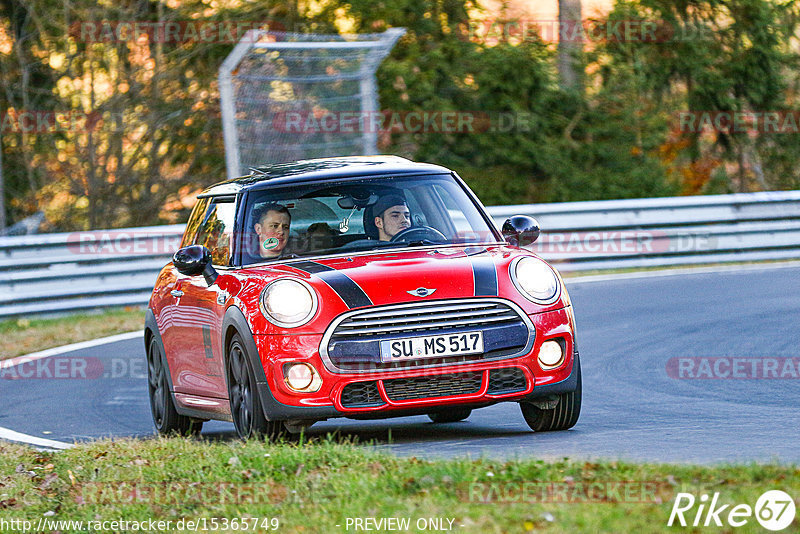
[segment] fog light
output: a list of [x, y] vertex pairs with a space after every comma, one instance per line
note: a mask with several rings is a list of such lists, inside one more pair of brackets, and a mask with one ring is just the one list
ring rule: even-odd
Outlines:
[[284, 366], [284, 371], [285, 381], [288, 387], [293, 390], [299, 392], [314, 392], [319, 390], [322, 382], [321, 378], [314, 368], [310, 365], [305, 363], [294, 363]]
[[538, 357], [539, 362], [542, 368], [552, 368], [557, 366], [563, 361], [563, 352], [560, 344], [556, 341], [552, 340], [548, 340], [543, 343], [540, 349]]

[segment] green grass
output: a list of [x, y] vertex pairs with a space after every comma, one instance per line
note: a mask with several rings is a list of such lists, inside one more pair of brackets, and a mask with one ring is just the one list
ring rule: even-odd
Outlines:
[[0, 360], [22, 355], [54, 347], [143, 329], [145, 313], [143, 308], [124, 308], [92, 314], [77, 314], [54, 318], [25, 318], [9, 320], [0, 322], [0, 335], [3, 339], [0, 349]]
[[[796, 499], [800, 496], [800, 467], [780, 465], [741, 465], [709, 467], [608, 462], [467, 459], [431, 461], [394, 456], [330, 438], [311, 443], [209, 442], [177, 438], [171, 439], [100, 441], [57, 453], [39, 452], [26, 447], [0, 443], [0, 520], [24, 519], [36, 522], [48, 513], [51, 520], [171, 520], [207, 518], [279, 518], [281, 532], [346, 532], [347, 518], [409, 517], [413, 525], [421, 518], [454, 518], [454, 531], [488, 533], [537, 531], [552, 532], [654, 532], [668, 530], [666, 525], [676, 492], [687, 491], [695, 494], [720, 492], [720, 503], [755, 505], [758, 496], [768, 489], [783, 489]], [[536, 498], [521, 499], [512, 492], [510, 502], [477, 502], [491, 492], [537, 482], [558, 483], [568, 496], [575, 502], [538, 502]], [[621, 480], [638, 489], [640, 483], [650, 484], [642, 502], [620, 502], [613, 492], [604, 499], [587, 499], [574, 489], [591, 482], [607, 485]], [[761, 531], [753, 517], [738, 533]], [[786, 532], [797, 531], [797, 520]]]

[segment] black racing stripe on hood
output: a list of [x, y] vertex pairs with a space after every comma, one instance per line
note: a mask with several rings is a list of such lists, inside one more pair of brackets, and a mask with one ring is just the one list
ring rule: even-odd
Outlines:
[[494, 262], [490, 256], [475, 256], [467, 254], [472, 266], [474, 282], [474, 296], [498, 296], [498, 283], [496, 270]]
[[318, 276], [338, 294], [349, 308], [355, 308], [373, 305], [372, 301], [358, 284], [346, 275], [335, 269], [313, 261], [292, 262], [290, 266], [308, 273]]

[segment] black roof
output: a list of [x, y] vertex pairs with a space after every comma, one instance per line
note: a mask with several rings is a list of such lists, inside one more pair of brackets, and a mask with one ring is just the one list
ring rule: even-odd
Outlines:
[[223, 195], [235, 194], [245, 189], [250, 189], [267, 185], [286, 185], [300, 181], [309, 181], [330, 178], [379, 175], [394, 176], [399, 175], [452, 173], [449, 169], [437, 165], [415, 162], [396, 156], [349, 156], [345, 157], [322, 158], [261, 166], [253, 169], [251, 174], [216, 184], [206, 189], [200, 196]]

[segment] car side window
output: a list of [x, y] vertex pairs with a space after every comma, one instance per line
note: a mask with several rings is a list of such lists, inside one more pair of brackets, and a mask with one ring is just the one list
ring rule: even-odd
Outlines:
[[231, 200], [214, 200], [210, 202], [193, 243], [205, 246], [211, 253], [213, 265], [230, 266], [232, 237], [235, 220], [235, 202]]
[[198, 230], [205, 217], [210, 199], [208, 198], [202, 198], [197, 201], [188, 221], [180, 247], [181, 248], [188, 246], [194, 243], [197, 235]]

